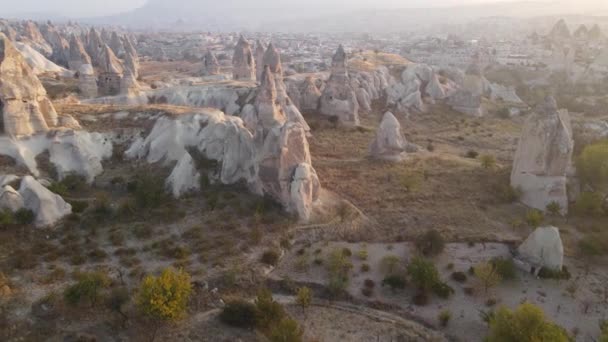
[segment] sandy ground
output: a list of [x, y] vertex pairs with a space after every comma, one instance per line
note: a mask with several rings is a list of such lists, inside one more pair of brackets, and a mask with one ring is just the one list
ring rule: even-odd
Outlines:
[[[587, 273], [583, 264], [567, 258], [565, 262], [573, 276], [569, 281], [543, 280], [522, 272], [518, 272], [518, 279], [504, 282], [486, 294], [479, 286], [478, 280], [466, 272], [471, 266], [496, 257], [510, 257], [509, 247], [505, 244], [495, 243], [476, 244], [472, 246], [461, 243], [447, 244], [444, 252], [434, 260], [442, 279], [455, 289], [455, 294], [446, 300], [433, 296], [429, 305], [422, 307], [416, 306], [410, 301], [415, 291], [410, 284], [404, 291], [395, 292], [380, 285], [384, 276], [381, 265], [382, 258], [388, 255], [394, 255], [402, 259], [402, 268], [412, 256], [412, 247], [407, 243], [383, 244], [370, 244], [337, 242], [321, 243], [306, 248], [303, 256], [292, 253], [283, 260], [272, 276], [287, 277], [295, 281], [315, 282], [321, 284], [325, 283], [326, 273], [324, 266], [314, 265], [314, 258], [326, 260], [329, 253], [335, 249], [349, 248], [353, 254], [351, 258], [353, 265], [348, 292], [359, 299], [396, 304], [410, 314], [429, 324], [439, 328], [437, 315], [444, 310], [449, 310], [453, 316], [447, 328], [441, 328], [448, 335], [459, 341], [482, 341], [487, 332], [487, 327], [480, 317], [480, 310], [490, 310], [486, 303], [490, 298], [498, 303], [493, 307], [504, 305], [512, 309], [522, 302], [531, 302], [541, 307], [550, 319], [561, 325], [571, 332], [577, 332], [577, 341], [593, 341], [599, 334], [598, 321], [608, 316], [608, 306], [605, 300], [607, 275], [604, 269], [594, 268], [592, 272]], [[376, 283], [373, 295], [369, 299], [360, 294], [365, 279], [371, 279]], [[463, 285], [450, 279], [450, 274], [455, 271], [461, 271], [467, 273], [468, 279]], [[369, 253], [366, 261], [356, 257], [359, 250], [365, 250]], [[361, 266], [364, 262], [371, 266], [370, 272], [361, 272]], [[302, 270], [301, 264], [304, 257], [309, 261], [308, 270]], [[475, 295], [469, 295], [463, 290], [467, 287], [475, 287]], [[448, 269], [448, 264], [453, 264], [453, 269]], [[297, 245], [292, 251], [300, 250]], [[573, 295], [568, 291], [574, 289]]]

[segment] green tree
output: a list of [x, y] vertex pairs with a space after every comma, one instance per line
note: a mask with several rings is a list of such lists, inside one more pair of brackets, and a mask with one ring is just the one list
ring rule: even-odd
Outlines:
[[603, 320], [599, 323], [601, 331], [601, 333], [598, 342], [608, 342], [608, 321], [604, 320]]
[[268, 337], [271, 342], [301, 342], [302, 340], [303, 331], [296, 321], [287, 317], [285, 317], [277, 324], [273, 326]]
[[491, 263], [485, 262], [481, 263], [474, 268], [474, 272], [476, 276], [480, 281], [485, 293], [487, 294], [488, 290], [493, 287], [497, 286], [502, 281], [502, 277], [498, 271], [497, 267]]
[[555, 216], [559, 215], [562, 209], [560, 204], [558, 202], [552, 201], [546, 206], [547, 212], [548, 212], [552, 215]]
[[186, 311], [188, 301], [190, 297], [192, 289], [190, 275], [182, 270], [177, 271], [172, 268], [167, 268], [162, 272], [160, 276], [156, 277], [150, 275], [146, 276], [140, 286], [137, 296], [137, 304], [139, 309], [148, 317], [165, 321], [170, 321], [177, 320], [183, 317]]
[[285, 315], [285, 312], [281, 304], [277, 302], [273, 299], [272, 293], [267, 289], [263, 289], [258, 292], [257, 297], [255, 301], [256, 311], [256, 326], [261, 329], [265, 330], [279, 322]]
[[444, 238], [442, 236], [439, 232], [433, 229], [421, 235], [416, 239], [415, 244], [416, 248], [425, 256], [429, 257], [439, 255], [443, 251], [445, 244]]
[[302, 287], [298, 289], [297, 294], [296, 301], [297, 303], [302, 309], [305, 312], [307, 308], [311, 305], [312, 301], [312, 292], [310, 288], [306, 287]]
[[541, 308], [529, 303], [520, 304], [514, 312], [504, 307], [499, 308], [490, 320], [490, 332], [487, 341], [490, 342], [569, 342], [569, 338], [565, 330], [561, 327], [547, 320]]
[[432, 262], [425, 259], [421, 257], [415, 257], [412, 261], [407, 268], [407, 272], [413, 284], [418, 288], [420, 292], [426, 293], [433, 288], [435, 284], [439, 282], [439, 274], [435, 266]]

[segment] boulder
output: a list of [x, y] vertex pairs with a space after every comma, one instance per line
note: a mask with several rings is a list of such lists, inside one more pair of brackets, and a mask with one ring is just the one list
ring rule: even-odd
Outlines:
[[567, 183], [567, 171], [570, 165], [574, 146], [570, 118], [567, 110], [558, 110], [554, 97], [547, 97], [544, 104], [538, 107], [535, 112], [526, 120], [514, 159], [511, 177], [511, 185], [515, 188], [519, 188], [522, 192], [521, 202], [529, 206], [544, 211], [550, 203], [555, 202], [559, 204], [564, 215], [568, 211]]
[[1, 188], [0, 193], [0, 210], [8, 210], [12, 212], [15, 212], [20, 209], [24, 207], [24, 202], [22, 197], [20, 193], [15, 190], [14, 188], [9, 185], [6, 185]]
[[559, 229], [552, 226], [538, 227], [519, 247], [517, 251], [520, 257], [532, 266], [538, 271], [542, 268], [546, 268], [557, 271], [561, 271], [563, 266], [563, 255], [564, 251]]
[[376, 136], [370, 147], [370, 154], [372, 158], [394, 161], [402, 161], [406, 156], [406, 151], [408, 143], [401, 132], [401, 125], [394, 115], [390, 112], [386, 112], [384, 115], [376, 134]]
[[166, 181], [166, 186], [175, 198], [179, 198], [183, 195], [187, 193], [200, 190], [200, 174], [196, 169], [194, 161], [191, 156], [187, 151], [178, 162]]
[[22, 179], [19, 191], [23, 199], [24, 208], [31, 210], [35, 216], [34, 224], [38, 227], [45, 227], [53, 225], [62, 218], [72, 213], [71, 205], [65, 202], [59, 195], [55, 194], [40, 184], [37, 180], [30, 176], [26, 176]]

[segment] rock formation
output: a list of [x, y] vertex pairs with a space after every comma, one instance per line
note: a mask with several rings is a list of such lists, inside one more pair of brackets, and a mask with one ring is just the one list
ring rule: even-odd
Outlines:
[[24, 207], [23, 199], [20, 193], [15, 190], [14, 188], [9, 185], [4, 185], [0, 191], [0, 211], [4, 210], [8, 210], [12, 212], [15, 212]]
[[515, 188], [519, 188], [522, 192], [521, 201], [528, 206], [544, 211], [550, 203], [555, 202], [560, 205], [563, 214], [568, 210], [567, 184], [566, 173], [571, 161], [574, 145], [570, 120], [567, 110], [558, 110], [554, 97], [547, 97], [545, 103], [537, 108], [536, 112], [529, 117], [525, 123], [514, 159], [511, 177], [511, 185]]
[[292, 211], [295, 212], [302, 221], [309, 221], [312, 215], [314, 202], [318, 199], [320, 191], [320, 182], [315, 170], [310, 164], [302, 163], [296, 167], [290, 188]]
[[85, 98], [94, 98], [98, 96], [98, 91], [97, 80], [93, 66], [90, 64], [82, 64], [77, 71], [78, 79], [78, 86], [80, 94]]
[[124, 56], [125, 52], [125, 49], [121, 39], [117, 33], [116, 31], [112, 31], [111, 37], [109, 41], [109, 46], [113, 51], [115, 55], [120, 57]]
[[201, 73], [202, 75], [207, 76], [217, 75], [220, 74], [220, 65], [217, 59], [213, 53], [209, 50], [208, 50], [203, 59], [203, 69]]
[[342, 45], [340, 45], [332, 59], [331, 75], [328, 81], [320, 99], [320, 113], [327, 116], [336, 116], [340, 122], [349, 125], [359, 125], [359, 117], [358, 113], [359, 107], [355, 93], [350, 83], [346, 63], [346, 54]]
[[554, 26], [550, 32], [549, 37], [555, 40], [563, 40], [570, 39], [571, 37], [571, 33], [564, 19], [560, 19]]
[[257, 40], [256, 45], [255, 53], [256, 67], [256, 78], [257, 80], [261, 80], [262, 74], [264, 70], [264, 63], [263, 61], [266, 49], [264, 47], [263, 43], [259, 40]]
[[49, 43], [45, 40], [37, 24], [32, 21], [26, 21], [22, 24], [23, 26], [19, 40], [25, 42], [29, 44], [36, 50], [44, 55], [48, 57], [52, 55], [53, 50]]
[[300, 100], [301, 110], [306, 113], [315, 113], [319, 108], [319, 102], [321, 97], [321, 93], [314, 82], [313, 78], [309, 75], [305, 80], [303, 87], [300, 93]]
[[185, 194], [200, 190], [200, 174], [196, 169], [194, 161], [191, 156], [187, 151], [177, 163], [172, 172], [166, 181], [166, 186], [175, 198], [179, 198]]
[[29, 135], [34, 133], [46, 131], [57, 124], [57, 114], [42, 85], [30, 67], [6, 36], [0, 33], [0, 134], [7, 134], [12, 136]]
[[93, 27], [89, 32], [87, 41], [89, 41], [87, 45], [86, 50], [92, 60], [94, 66], [100, 66], [100, 60], [101, 56], [104, 52], [104, 45], [105, 45], [102, 41], [102, 39], [97, 31]]
[[55, 26], [49, 23], [43, 26], [42, 33], [45, 39], [50, 45], [52, 49], [52, 53], [50, 59], [54, 62], [60, 65], [67, 67], [68, 63], [70, 50], [70, 46], [66, 39], [65, 39], [55, 27]]
[[80, 40], [76, 35], [72, 34], [70, 41], [70, 45], [68, 63], [68, 67], [74, 71], [78, 71], [83, 64], [93, 65], [90, 57], [87, 53], [82, 42]]
[[561, 271], [563, 266], [563, 255], [564, 251], [559, 229], [552, 226], [538, 227], [518, 248], [519, 257], [532, 266], [537, 273], [541, 268], [545, 268], [556, 271]]
[[451, 108], [461, 113], [469, 115], [476, 117], [482, 117], [484, 114], [482, 107], [482, 101], [481, 96], [477, 96], [468, 91], [463, 89], [459, 89], [453, 94], [448, 98], [447, 104], [451, 106]]
[[21, 181], [19, 192], [23, 200], [24, 208], [31, 210], [35, 216], [34, 224], [38, 227], [46, 227], [54, 224], [59, 220], [72, 212], [71, 205], [67, 203], [58, 195], [52, 192], [39, 183], [37, 180], [30, 176], [25, 176]]
[[370, 147], [370, 156], [374, 158], [393, 161], [402, 161], [406, 156], [405, 154], [408, 144], [401, 131], [401, 125], [394, 115], [390, 112], [386, 112], [384, 115], [376, 134], [376, 136]]
[[274, 77], [269, 65], [265, 65], [260, 82], [261, 82], [255, 102], [255, 107], [257, 111], [258, 120], [262, 127], [267, 130], [277, 125], [283, 125], [286, 120], [286, 116], [279, 104], [278, 106], [277, 93]]
[[233, 57], [233, 79], [236, 80], [248, 81], [255, 80], [256, 74], [256, 68], [250, 44], [249, 44], [242, 35], [235, 47], [235, 51]]
[[134, 55], [130, 52], [125, 54], [124, 65], [124, 66], [126, 70], [127, 68], [136, 80], [139, 76], [139, 63], [138, 56]]
[[110, 48], [106, 45], [104, 45], [99, 61], [98, 91], [100, 96], [111, 96], [120, 94], [123, 75], [124, 70], [121, 63]]
[[129, 68], [125, 68], [123, 76], [121, 79], [120, 88], [120, 94], [125, 95], [136, 95], [140, 93], [141, 89], [139, 84], [137, 81], [135, 76]]

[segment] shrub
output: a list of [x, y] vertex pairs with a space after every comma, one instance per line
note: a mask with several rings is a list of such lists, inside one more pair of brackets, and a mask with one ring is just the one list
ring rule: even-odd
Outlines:
[[189, 274], [181, 270], [177, 271], [171, 268], [167, 268], [157, 277], [149, 275], [145, 277], [140, 286], [137, 297], [137, 303], [138, 307], [145, 315], [155, 319], [166, 320], [176, 320], [182, 317], [185, 313], [188, 301], [191, 294], [192, 288]]
[[72, 207], [72, 211], [75, 213], [81, 213], [85, 211], [88, 208], [89, 204], [88, 202], [84, 201], [80, 201], [74, 200], [76, 201], [71, 201], [70, 203]]
[[111, 283], [111, 281], [105, 273], [99, 272], [94, 272], [92, 273], [85, 273], [79, 274], [77, 283], [68, 287], [64, 292], [64, 297], [67, 303], [71, 305], [76, 305], [86, 300], [94, 307], [99, 298], [101, 290], [108, 287]]
[[253, 304], [244, 300], [234, 300], [228, 302], [224, 307], [219, 317], [222, 322], [229, 325], [242, 328], [253, 328], [256, 323], [256, 306]]
[[346, 247], [342, 249], [342, 254], [346, 257], [351, 257], [352, 255], [352, 251], [350, 250], [351, 249]]
[[481, 164], [484, 169], [491, 169], [495, 167], [496, 165], [496, 158], [492, 155], [487, 155], [487, 154], [481, 156]]
[[361, 293], [366, 297], [371, 297], [373, 294], [373, 288], [365, 287], [364, 286], [361, 290]]
[[562, 209], [561, 206], [558, 202], [553, 201], [547, 205], [546, 209], [551, 215], [555, 216], [559, 215]]
[[540, 226], [544, 220], [544, 216], [542, 212], [536, 209], [530, 209], [526, 214], [526, 215], [525, 219], [528, 225], [535, 228]]
[[268, 337], [269, 337], [270, 342], [301, 342], [302, 340], [303, 331], [295, 320], [287, 317], [283, 317], [277, 324], [273, 326]]
[[447, 284], [443, 282], [438, 282], [434, 284], [433, 288], [433, 292], [439, 297], [443, 299], [447, 299], [448, 298], [454, 293], [454, 289]]
[[583, 192], [576, 201], [574, 205], [573, 210], [576, 215], [583, 216], [599, 216], [605, 213], [604, 208], [604, 200], [602, 196], [598, 193], [590, 192]]
[[465, 156], [466, 158], [475, 159], [477, 158], [479, 154], [478, 152], [473, 150], [468, 150]]
[[424, 306], [428, 304], [429, 300], [429, 295], [425, 292], [418, 292], [414, 295], [413, 299], [413, 303], [418, 306]]
[[267, 329], [273, 325], [281, 321], [285, 314], [284, 310], [281, 304], [277, 302], [273, 299], [272, 294], [268, 289], [263, 289], [258, 292], [255, 302], [256, 312], [256, 327], [263, 329]]
[[509, 259], [505, 259], [497, 257], [497, 258], [492, 259], [491, 263], [495, 268], [498, 273], [503, 279], [508, 280], [514, 280], [517, 276], [517, 270], [513, 260]]
[[166, 201], [168, 197], [165, 191], [164, 182], [162, 179], [146, 174], [139, 174], [131, 187], [134, 196], [139, 206], [143, 208], [154, 208], [159, 207], [162, 203]]
[[361, 260], [367, 260], [368, 256], [368, 252], [365, 250], [361, 250], [357, 252], [357, 257]]
[[28, 225], [32, 224], [35, 220], [35, 215], [33, 211], [25, 208], [21, 208], [14, 213], [14, 219], [17, 224], [22, 225]]
[[275, 250], [266, 250], [262, 255], [260, 261], [265, 264], [272, 266], [276, 266], [278, 262], [279, 258], [279, 253]]
[[360, 271], [366, 273], [364, 272], [369, 272], [370, 270], [371, 269], [369, 264], [364, 263], [364, 264], [361, 265]]
[[480, 281], [484, 289], [485, 293], [487, 293], [489, 289], [497, 285], [501, 282], [502, 278], [497, 269], [492, 263], [485, 262], [478, 265], [474, 268], [475, 274]]
[[448, 309], [441, 311], [438, 315], [438, 319], [442, 327], [446, 327], [448, 324], [451, 318], [451, 313]]
[[608, 140], [605, 140], [586, 146], [576, 160], [576, 169], [582, 184], [588, 186], [597, 191], [606, 192], [606, 188], [608, 188]]
[[4, 210], [0, 210], [0, 228], [5, 227], [7, 227], [14, 224], [14, 217], [13, 213], [8, 210], [2, 209]]
[[130, 301], [130, 295], [128, 289], [124, 287], [113, 288], [106, 301], [106, 305], [111, 311], [119, 313], [123, 318], [127, 318], [123, 311], [123, 306]]
[[557, 270], [546, 268], [544, 267], [540, 269], [538, 274], [539, 278], [547, 279], [568, 280], [571, 278], [571, 274], [566, 266], [562, 266], [562, 270]]
[[401, 260], [398, 256], [394, 255], [388, 255], [384, 257], [383, 257], [381, 261], [380, 268], [381, 266], [381, 271], [386, 274], [392, 274], [396, 273], [399, 269], [400, 265], [402, 261]]
[[466, 282], [467, 278], [466, 274], [464, 272], [456, 271], [458, 272], [453, 272], [451, 275], [452, 280], [456, 281], [457, 282], [462, 283]]
[[442, 236], [437, 230], [431, 230], [423, 234], [418, 237], [415, 242], [416, 248], [426, 257], [439, 255], [443, 250], [445, 246], [445, 242]]
[[541, 308], [529, 303], [520, 304], [514, 312], [504, 307], [499, 308], [489, 320], [489, 325], [490, 331], [486, 341], [491, 342], [514, 342], [539, 341], [566, 342], [570, 341], [568, 335], [564, 329], [557, 325], [547, 320]]
[[420, 257], [415, 257], [412, 261], [407, 268], [407, 272], [413, 284], [422, 292], [427, 292], [432, 289], [435, 284], [439, 282], [439, 275], [435, 265], [431, 262]]
[[407, 283], [406, 278], [400, 275], [389, 275], [384, 278], [382, 282], [382, 286], [389, 286], [393, 291], [396, 290], [401, 290], [405, 288]]
[[495, 190], [496, 192], [503, 201], [507, 203], [511, 203], [519, 201], [522, 195], [522, 190], [518, 188], [515, 188], [508, 184], [501, 184], [503, 185], [498, 185]]
[[579, 239], [578, 245], [579, 249], [583, 255], [588, 256], [598, 256], [603, 255], [608, 251], [603, 247], [605, 246], [601, 240], [597, 236], [591, 235], [593, 236], [586, 236], [580, 240]]
[[365, 279], [364, 282], [364, 286], [367, 288], [374, 288], [375, 286], [375, 282], [371, 279]]

